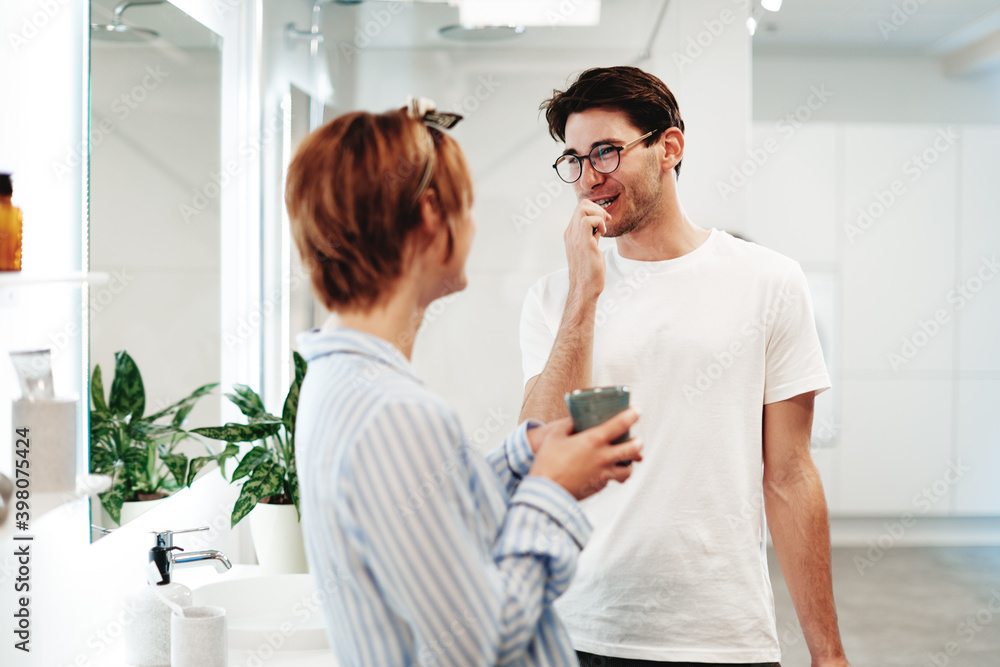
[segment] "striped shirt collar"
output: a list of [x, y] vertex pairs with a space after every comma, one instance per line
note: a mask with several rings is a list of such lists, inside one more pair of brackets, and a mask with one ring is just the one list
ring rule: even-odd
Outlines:
[[382, 363], [422, 384], [422, 380], [416, 374], [410, 362], [397, 347], [385, 340], [374, 335], [355, 329], [339, 325], [334, 328], [326, 330], [316, 329], [300, 333], [297, 338], [300, 352], [309, 364], [320, 357], [336, 353], [356, 354], [370, 358]]

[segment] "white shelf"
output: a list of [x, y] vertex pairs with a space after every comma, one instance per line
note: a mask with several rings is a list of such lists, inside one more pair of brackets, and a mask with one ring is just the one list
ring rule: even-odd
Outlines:
[[0, 272], [0, 288], [26, 286], [50, 283], [79, 283], [102, 284], [108, 281], [109, 277], [107, 273], [101, 272], [75, 272], [52, 274], [35, 274], [11, 271], [13, 272]]

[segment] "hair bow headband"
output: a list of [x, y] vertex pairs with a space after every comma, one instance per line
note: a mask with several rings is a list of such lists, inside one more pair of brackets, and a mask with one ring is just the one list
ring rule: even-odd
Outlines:
[[[408, 94], [405, 108], [407, 113], [411, 118], [421, 121], [430, 128], [451, 129], [464, 117], [460, 114], [436, 111], [436, 104], [432, 100], [425, 98], [415, 98]], [[413, 200], [416, 204], [426, 189], [433, 173], [435, 152], [434, 141], [429, 129], [427, 135], [429, 147], [429, 155], [426, 168], [414, 196]]]

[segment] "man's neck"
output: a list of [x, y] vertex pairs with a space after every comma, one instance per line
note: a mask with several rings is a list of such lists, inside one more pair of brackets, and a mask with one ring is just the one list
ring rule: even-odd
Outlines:
[[669, 208], [664, 214], [637, 230], [616, 239], [618, 251], [623, 258], [644, 261], [657, 261], [673, 259], [688, 254], [702, 245], [709, 237], [711, 231], [695, 226], [686, 216], [680, 206], [676, 205]]

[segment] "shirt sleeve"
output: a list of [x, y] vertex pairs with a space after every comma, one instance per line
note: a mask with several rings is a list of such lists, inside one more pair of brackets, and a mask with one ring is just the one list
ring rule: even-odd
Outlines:
[[[477, 479], [474, 450], [465, 445], [457, 421], [434, 406], [418, 403], [386, 405], [376, 416], [353, 451], [350, 504], [357, 523], [350, 531], [387, 604], [407, 623], [420, 664], [481, 665], [505, 663], [523, 658], [531, 648], [544, 609], [568, 587], [580, 551], [590, 535], [590, 526], [573, 497], [550, 480], [531, 476], [522, 480], [509, 503], [497, 535], [482, 535], [482, 510], [472, 489], [488, 480]], [[478, 468], [490, 474], [481, 463]]]
[[543, 278], [534, 284], [526, 296], [523, 304], [520, 322], [520, 344], [522, 359], [522, 367], [524, 375], [523, 381], [525, 385], [531, 378], [540, 374], [544, 368], [555, 341], [556, 330], [547, 323], [542, 305], [542, 295], [545, 282]]
[[796, 262], [785, 278], [770, 307], [775, 314], [769, 333], [765, 355], [765, 374], [764, 404], [779, 402], [810, 391], [820, 393], [831, 387], [817, 331], [809, 289], [804, 274]]
[[512, 496], [521, 480], [527, 475], [534, 460], [534, 454], [527, 437], [527, 431], [542, 425], [539, 420], [529, 419], [519, 425], [501, 445], [488, 454], [486, 458], [506, 492], [508, 499]]

